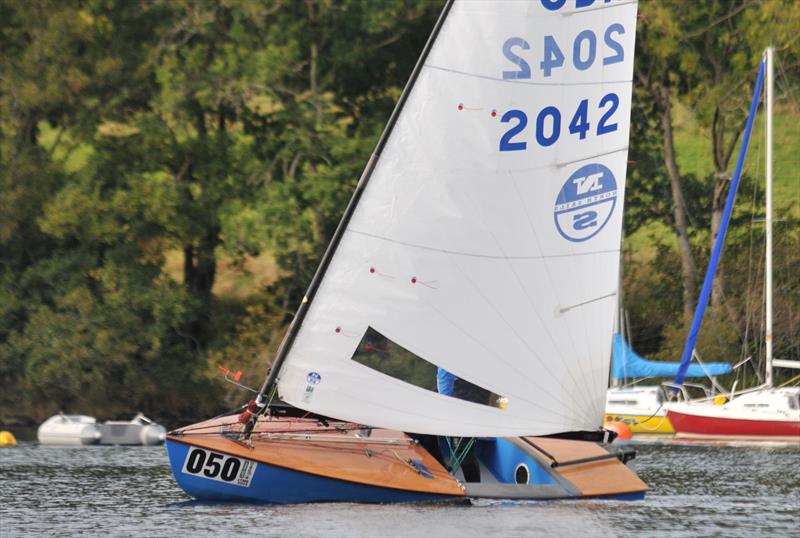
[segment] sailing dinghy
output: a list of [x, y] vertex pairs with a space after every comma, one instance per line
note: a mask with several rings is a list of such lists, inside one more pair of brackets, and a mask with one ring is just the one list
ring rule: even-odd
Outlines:
[[[257, 398], [239, 415], [232, 414], [169, 432], [166, 443], [174, 475], [185, 492], [198, 499], [291, 503], [321, 501], [396, 502], [462, 499], [466, 497], [541, 499], [595, 497], [642, 498], [647, 486], [600, 442], [615, 308], [628, 140], [637, 4], [629, 0], [544, 0], [516, 1], [451, 0], [447, 3], [374, 152], [293, 321]], [[291, 407], [275, 407], [276, 398]]]

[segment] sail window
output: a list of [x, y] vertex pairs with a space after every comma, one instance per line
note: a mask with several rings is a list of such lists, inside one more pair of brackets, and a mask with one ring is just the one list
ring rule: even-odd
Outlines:
[[[437, 378], [442, 370], [432, 363], [414, 354], [369, 326], [352, 358], [354, 361], [392, 377], [426, 390], [434, 392], [441, 392], [437, 386]], [[484, 388], [462, 379], [452, 376], [453, 381], [450, 395], [445, 392], [441, 393], [458, 399], [499, 408], [505, 408], [506, 399]]]

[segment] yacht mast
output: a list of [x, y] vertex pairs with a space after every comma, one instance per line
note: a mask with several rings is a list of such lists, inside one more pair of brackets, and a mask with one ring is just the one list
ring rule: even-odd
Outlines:
[[765, 191], [766, 201], [766, 257], [765, 270], [766, 326], [765, 335], [766, 357], [765, 382], [768, 386], [772, 386], [772, 339], [773, 335], [772, 324], [772, 164], [773, 160], [772, 153], [773, 79], [773, 47], [768, 47], [765, 52], [766, 60], [766, 183]]

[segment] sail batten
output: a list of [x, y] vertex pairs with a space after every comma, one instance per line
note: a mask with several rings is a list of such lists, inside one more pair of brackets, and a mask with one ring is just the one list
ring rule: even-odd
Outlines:
[[547, 254], [509, 255], [495, 255], [486, 253], [466, 252], [457, 251], [421, 244], [415, 244], [401, 241], [393, 238], [370, 233], [364, 231], [352, 229], [348, 229], [346, 233], [351, 233], [365, 236], [413, 248], [433, 251], [442, 253], [468, 257], [510, 260], [529, 260], [570, 257], [577, 256], [591, 256], [601, 254], [606, 254], [619, 255], [621, 248], [573, 253], [545, 255]]
[[[400, 113], [369, 165], [369, 179], [341, 234], [278, 375], [279, 396], [292, 405], [340, 419], [406, 431], [447, 435], [533, 435], [599, 427], [601, 423], [610, 357], [619, 254], [629, 125], [636, 5], [614, 2], [602, 11], [565, 13], [548, 2], [497, 2], [476, 0], [452, 3], [407, 92]], [[420, 384], [420, 375], [429, 375], [431, 364], [483, 389], [469, 401], [436, 393]]]
[[633, 79], [625, 80], [601, 80], [587, 81], [565, 82], [538, 82], [518, 80], [507, 80], [500, 77], [495, 77], [473, 73], [431, 64], [425, 64], [425, 68], [471, 77], [498, 82], [505, 84], [517, 84], [533, 86], [556, 87], [581, 86], [609, 85], [620, 84], [631, 84]]

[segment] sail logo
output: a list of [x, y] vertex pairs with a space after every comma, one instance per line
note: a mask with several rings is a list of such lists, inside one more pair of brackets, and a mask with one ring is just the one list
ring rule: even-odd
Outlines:
[[321, 374], [312, 371], [307, 374], [306, 379], [307, 384], [302, 396], [302, 402], [309, 403], [311, 398], [313, 395], [316, 386], [320, 383], [321, 379]]
[[310, 385], [314, 385], [314, 386], [318, 385], [321, 380], [321, 376], [319, 373], [315, 372], [309, 372], [306, 378], [308, 384]]
[[557, 230], [566, 239], [573, 242], [580, 242], [588, 240], [598, 234], [608, 222], [615, 208], [617, 195], [617, 184], [612, 172], [604, 165], [596, 163], [583, 166], [572, 173], [563, 185], [556, 199], [554, 210], [554, 219]]

